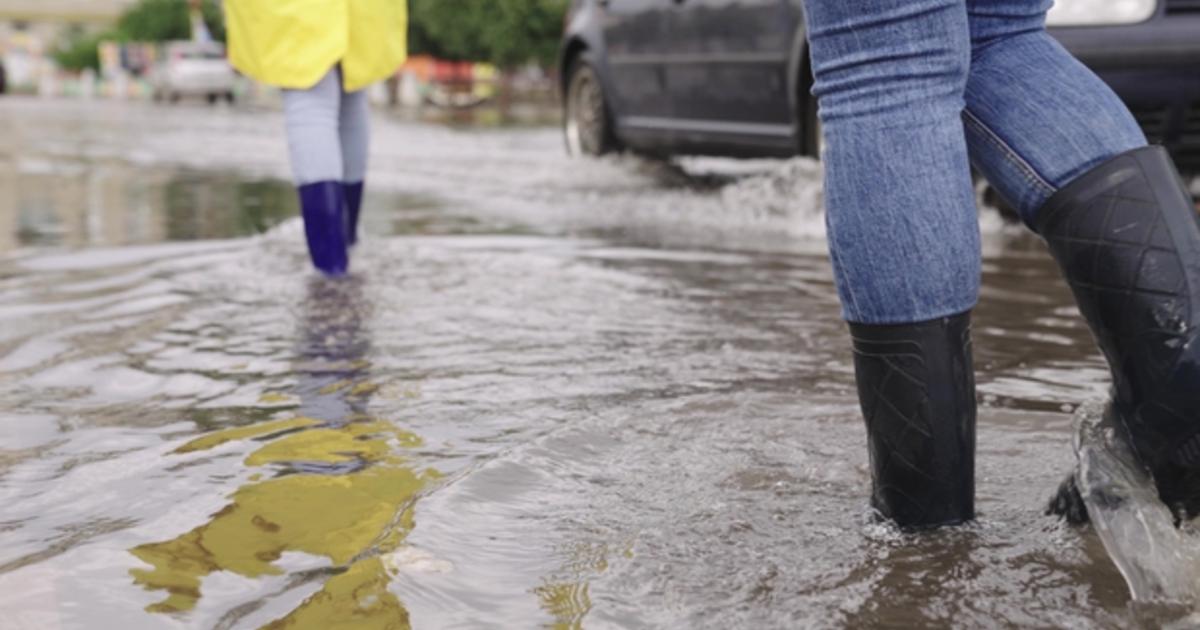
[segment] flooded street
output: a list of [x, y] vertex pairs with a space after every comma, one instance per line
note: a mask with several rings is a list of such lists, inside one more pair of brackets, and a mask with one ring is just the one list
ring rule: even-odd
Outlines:
[[554, 127], [461, 130], [377, 116], [363, 242], [354, 253], [352, 278], [332, 282], [311, 275], [288, 175], [281, 115], [272, 112], [0, 100], [0, 624], [6, 628], [728, 628], [1032, 627], [1121, 628], [1177, 620], [1179, 612], [1131, 605], [1126, 585], [1091, 529], [1072, 529], [1042, 514], [1046, 501], [1071, 466], [1072, 411], [1107, 390], [1107, 369], [1039, 241], [985, 209], [985, 288], [974, 326], [979, 395], [978, 524], [911, 537], [874, 522], [866, 507], [870, 480], [849, 350], [822, 238], [818, 166], [812, 163], [689, 159], [676, 168], [629, 159], [569, 161]]

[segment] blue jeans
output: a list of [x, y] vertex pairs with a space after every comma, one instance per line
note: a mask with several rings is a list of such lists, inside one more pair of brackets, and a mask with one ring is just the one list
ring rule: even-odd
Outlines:
[[978, 299], [981, 271], [980, 234], [970, 166], [974, 165], [1031, 226], [1044, 202], [1059, 188], [1113, 155], [1146, 145], [1146, 139], [1124, 105], [1108, 87], [1045, 32], [1045, 14], [1052, 0], [804, 0], [815, 85], [825, 137], [827, 223], [832, 262], [846, 320], [866, 324], [914, 323], [972, 310]]

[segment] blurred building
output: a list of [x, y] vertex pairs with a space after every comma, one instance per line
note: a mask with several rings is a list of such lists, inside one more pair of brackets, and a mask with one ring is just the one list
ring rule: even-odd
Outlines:
[[86, 31], [104, 28], [114, 23], [124, 9], [137, 0], [0, 0], [0, 59], [6, 67], [10, 86], [30, 86], [38, 80], [47, 54], [67, 31]]
[[114, 23], [124, 9], [133, 4], [137, 0], [2, 0], [0, 4], [0, 44], [17, 33], [52, 41], [69, 28], [100, 28]]

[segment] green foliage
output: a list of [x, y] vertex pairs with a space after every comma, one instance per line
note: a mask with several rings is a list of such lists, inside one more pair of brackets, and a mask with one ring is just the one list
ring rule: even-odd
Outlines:
[[121, 15], [116, 28], [119, 32], [128, 36], [129, 40], [151, 42], [188, 39], [190, 35], [190, 28], [187, 5], [184, 0], [141, 0]]
[[427, 54], [454, 60], [486, 61], [509, 69], [531, 61], [551, 66], [555, 59], [568, 0], [410, 0], [410, 51], [415, 54]]
[[556, 57], [563, 26], [564, 15], [567, 8], [567, 0], [493, 0], [495, 9], [500, 13], [487, 37], [492, 53], [492, 62], [505, 67], [509, 67], [535, 60], [546, 66], [552, 65]]
[[484, 60], [489, 57], [481, 35], [486, 30], [487, 22], [480, 5], [488, 4], [490, 0], [410, 0], [409, 13], [411, 22], [409, 48], [410, 54], [428, 54], [451, 60]]
[[[117, 31], [127, 40], [145, 42], [158, 42], [189, 39], [191, 35], [189, 11], [187, 0], [141, 0], [122, 14], [118, 22]], [[201, 7], [205, 22], [214, 38], [224, 42], [225, 31], [221, 11], [216, 0], [203, 0]]]
[[53, 52], [53, 57], [59, 66], [67, 71], [79, 72], [89, 68], [96, 71], [100, 70], [99, 45], [102, 41], [110, 41], [116, 38], [116, 34], [110, 31], [99, 33], [87, 33], [80, 29], [72, 29], [65, 38]]
[[[90, 33], [78, 28], [69, 31], [53, 53], [53, 57], [60, 67], [66, 70], [78, 72], [88, 68], [99, 70], [99, 44], [106, 41], [129, 42], [161, 42], [173, 40], [185, 40], [191, 37], [190, 19], [187, 0], [141, 0], [122, 14], [115, 29], [94, 33]], [[215, 0], [202, 0], [201, 9], [205, 22], [214, 38], [220, 41], [225, 41], [225, 31], [223, 17], [219, 3]]]

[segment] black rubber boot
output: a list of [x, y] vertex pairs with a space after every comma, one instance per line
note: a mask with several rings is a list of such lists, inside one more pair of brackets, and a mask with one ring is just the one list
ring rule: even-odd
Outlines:
[[974, 465], [976, 405], [970, 336], [970, 317], [967, 313], [921, 323], [889, 326], [849, 324], [853, 338], [859, 398], [866, 423], [873, 480], [872, 503], [876, 511], [905, 529], [915, 529], [963, 523], [974, 519]]
[[[1081, 310], [1110, 365], [1113, 379], [1111, 409], [1140, 460], [1151, 472], [1163, 501], [1178, 514], [1195, 514], [1196, 499], [1200, 497], [1200, 372], [1200, 217], [1167, 152], [1161, 147], [1145, 147], [1114, 157], [1059, 190], [1039, 213], [1037, 227], [1063, 271]], [[1077, 499], [1061, 496], [1073, 492], [1066, 483], [1050, 509], [1057, 514]]]

